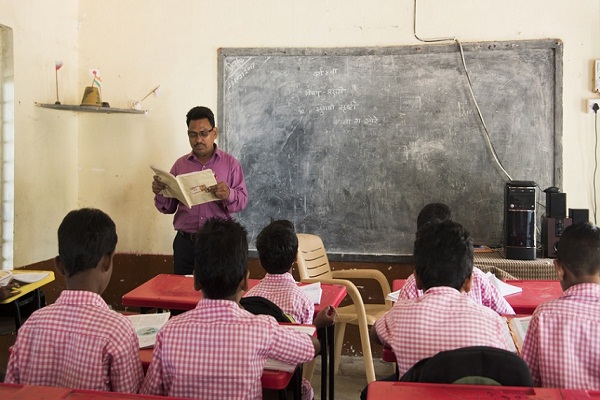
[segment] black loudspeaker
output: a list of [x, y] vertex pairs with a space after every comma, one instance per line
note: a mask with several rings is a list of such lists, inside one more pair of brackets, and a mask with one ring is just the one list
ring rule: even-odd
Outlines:
[[563, 218], [558, 218], [546, 217], [542, 224], [542, 238], [543, 256], [547, 258], [556, 258], [557, 244], [565, 228], [572, 224], [572, 219], [567, 217]]
[[569, 208], [569, 216], [572, 220], [572, 224], [576, 224], [589, 222], [589, 210], [587, 209], [573, 209]]
[[566, 198], [566, 193], [552, 192], [546, 192], [546, 216], [554, 218], [563, 218], [567, 217]]
[[536, 223], [536, 186], [535, 182], [525, 181], [511, 181], [505, 185], [505, 211], [504, 222], [505, 244], [505, 257], [508, 259], [531, 260], [536, 259], [536, 237], [535, 233]]

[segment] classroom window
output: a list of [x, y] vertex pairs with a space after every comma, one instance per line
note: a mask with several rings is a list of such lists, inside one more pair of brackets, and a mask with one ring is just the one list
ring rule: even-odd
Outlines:
[[13, 269], [14, 208], [14, 72], [13, 49], [13, 33], [11, 28], [0, 25], [0, 177], [1, 181], [0, 188], [0, 222], [1, 226], [0, 233], [0, 249], [1, 269]]

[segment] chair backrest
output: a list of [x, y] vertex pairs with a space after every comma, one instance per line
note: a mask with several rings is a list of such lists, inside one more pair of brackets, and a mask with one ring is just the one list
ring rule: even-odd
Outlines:
[[485, 346], [472, 346], [441, 352], [433, 356], [419, 361], [401, 377], [399, 381], [408, 382], [476, 384], [510, 386], [534, 386], [530, 371], [524, 360], [518, 354], [502, 349]]
[[295, 322], [292, 317], [289, 316], [282, 311], [281, 308], [269, 300], [263, 297], [259, 296], [249, 296], [247, 297], [242, 297], [240, 301], [240, 305], [246, 310], [251, 313], [257, 315], [270, 315], [274, 317], [278, 322], [291, 323]]
[[320, 237], [316, 235], [308, 234], [297, 234], [298, 240], [298, 253], [297, 260], [299, 276], [301, 280], [306, 279], [316, 278], [331, 279], [332, 277], [330, 266], [327, 255], [326, 250]]

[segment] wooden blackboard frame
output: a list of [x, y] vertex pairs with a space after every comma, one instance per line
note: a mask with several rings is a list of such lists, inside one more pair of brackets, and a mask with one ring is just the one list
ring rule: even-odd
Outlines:
[[[219, 141], [222, 148], [240, 159], [243, 154], [236, 154], [238, 150], [230, 151], [239, 143], [232, 143], [228, 133], [228, 118], [245, 112], [227, 98], [227, 91], [234, 83], [242, 81], [256, 72], [248, 66], [245, 67], [230, 61], [247, 57], [263, 57], [267, 59], [286, 57], [306, 58], [351, 57], [371, 56], [375, 57], [398, 56], [435, 57], [435, 55], [460, 54], [457, 44], [424, 44], [419, 45], [366, 48], [222, 48], [218, 50], [218, 125], [221, 130]], [[550, 186], [561, 187], [562, 183], [562, 57], [562, 41], [555, 39], [465, 43], [462, 44], [469, 73], [476, 81], [479, 71], [470, 71], [474, 60], [481, 54], [497, 56], [500, 64], [507, 52], [516, 53], [540, 50], [549, 52], [550, 75], [546, 83], [553, 88], [549, 96], [541, 102], [552, 111], [543, 122], [547, 128], [552, 146], [551, 161], [552, 165], [547, 182], [538, 182], [540, 189]], [[331, 260], [345, 261], [404, 262], [410, 255], [410, 251], [403, 250], [398, 252], [392, 251], [368, 253], [368, 251], [356, 252], [348, 248], [329, 250]], [[262, 221], [249, 221], [244, 219], [244, 213], [241, 213], [241, 222], [249, 228], [251, 244], [261, 227], [267, 223], [270, 216], [294, 219], [287, 216], [269, 215], [261, 215]], [[503, 214], [496, 203], [493, 215], [499, 218], [498, 225], [502, 225], [501, 219]], [[475, 93], [482, 109], [488, 99], [485, 94], [481, 96]], [[248, 120], [250, 128], [247, 135], [251, 136], [257, 127]], [[531, 180], [530, 176], [513, 176], [515, 180]], [[414, 233], [411, 229], [406, 229], [405, 237], [411, 238]], [[457, 63], [456, 68], [460, 74], [465, 74], [462, 65]], [[249, 187], [249, 202], [256, 198]], [[483, 116], [489, 127], [488, 114], [483, 110]], [[498, 193], [502, 193], [504, 184], [498, 184]], [[324, 243], [330, 249], [327, 237], [323, 237]], [[319, 234], [318, 229], [311, 229], [311, 233]], [[543, 212], [538, 206], [538, 219]], [[465, 77], [464, 90], [466, 91], [467, 85]], [[497, 245], [502, 243], [487, 243], [491, 245]], [[544, 200], [540, 194], [538, 201]], [[264, 94], [256, 92], [257, 97]], [[299, 223], [295, 221], [298, 231]], [[412, 209], [411, 216], [416, 211]], [[467, 219], [464, 214], [461, 219]]]

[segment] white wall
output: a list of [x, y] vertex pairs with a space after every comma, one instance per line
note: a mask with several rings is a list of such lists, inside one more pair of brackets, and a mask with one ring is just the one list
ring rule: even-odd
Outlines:
[[75, 100], [77, 95], [78, 57], [78, 9], [76, 0], [65, 0], [48, 2], [29, 0], [8, 1], [0, 0], [0, 24], [13, 28], [14, 50], [15, 115], [15, 190], [14, 267], [52, 258], [57, 253], [56, 230], [63, 216], [70, 210], [77, 207], [78, 177], [77, 165], [78, 161], [78, 124], [76, 114], [43, 109], [35, 106], [35, 102], [52, 103], [56, 100], [55, 75], [55, 60], [62, 60], [65, 64], [59, 72], [61, 100]]
[[[406, 45], [420, 43], [413, 35], [413, 0], [384, 1], [262, 0], [180, 0], [174, 3], [158, 0], [94, 0], [66, 1], [0, 0], [0, 22], [15, 29], [15, 57], [17, 109], [16, 265], [48, 259], [55, 254], [55, 230], [65, 211], [76, 206], [95, 206], [107, 211], [116, 221], [120, 237], [119, 252], [170, 254], [173, 234], [171, 216], [159, 214], [152, 205], [150, 162], [169, 169], [176, 158], [190, 150], [184, 132], [186, 111], [197, 104], [217, 108], [217, 48], [222, 47], [322, 47]], [[594, 145], [593, 116], [584, 113], [585, 99], [599, 96], [591, 92], [592, 60], [600, 57], [600, 2], [596, 0], [510, 0], [502, 2], [487, 0], [418, 0], [418, 33], [421, 38], [455, 36], [463, 42], [557, 38], [564, 42], [563, 127], [564, 190], [568, 195], [569, 208], [592, 208], [592, 174], [594, 166]], [[63, 103], [79, 104], [84, 87], [90, 83], [88, 68], [101, 68], [103, 99], [115, 107], [128, 107], [128, 102], [140, 98], [160, 83], [161, 95], [148, 97], [143, 103], [148, 115], [80, 114], [35, 108], [34, 101], [54, 102], [53, 62], [59, 56], [65, 61], [61, 84], [65, 91]]]

